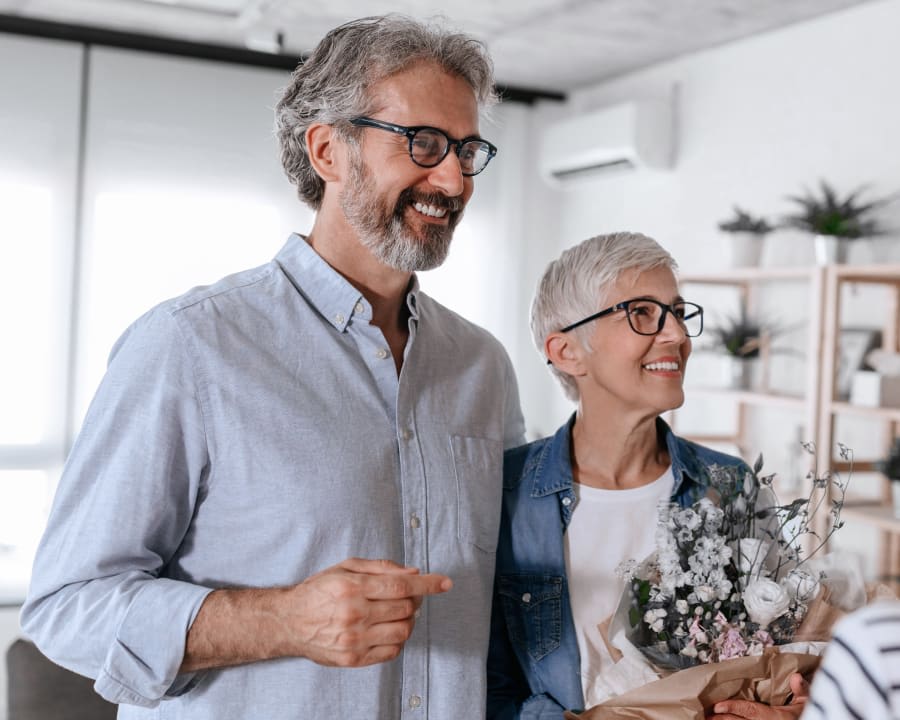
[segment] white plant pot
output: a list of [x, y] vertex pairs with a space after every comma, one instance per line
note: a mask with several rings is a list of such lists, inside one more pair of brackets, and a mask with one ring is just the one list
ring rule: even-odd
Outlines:
[[845, 238], [840, 238], [832, 236], [818, 235], [814, 237], [816, 261], [818, 265], [841, 264], [846, 263], [848, 250], [850, 241]]
[[742, 358], [731, 355], [726, 355], [722, 357], [723, 367], [723, 383], [726, 388], [737, 390], [749, 390], [756, 389], [759, 384], [759, 377], [760, 363], [758, 358]]
[[728, 234], [729, 239], [730, 263], [732, 267], [754, 267], [759, 266], [763, 247], [764, 235], [747, 232], [733, 232]]
[[900, 479], [891, 479], [890, 483], [892, 491], [893, 511], [895, 517], [900, 518]]

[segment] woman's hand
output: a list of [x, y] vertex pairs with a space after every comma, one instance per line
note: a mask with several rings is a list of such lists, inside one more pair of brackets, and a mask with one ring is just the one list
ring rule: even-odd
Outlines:
[[785, 706], [771, 706], [761, 703], [746, 700], [734, 699], [718, 702], [713, 708], [713, 714], [709, 717], [713, 720], [792, 720], [799, 717], [802, 713], [809, 695], [809, 685], [800, 673], [794, 673], [790, 679], [790, 685], [793, 696], [791, 703]]

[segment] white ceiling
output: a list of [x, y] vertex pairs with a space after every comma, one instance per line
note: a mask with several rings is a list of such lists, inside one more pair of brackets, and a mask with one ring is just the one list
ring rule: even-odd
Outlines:
[[327, 30], [350, 19], [366, 15], [399, 12], [422, 18], [440, 16], [486, 42], [494, 58], [498, 83], [520, 88], [563, 92], [686, 54], [860, 4], [868, 0], [455, 0], [451, 7], [441, 0], [0, 0], [0, 13], [206, 43], [257, 49], [275, 49], [277, 34], [283, 35], [283, 51], [295, 55], [307, 54]]

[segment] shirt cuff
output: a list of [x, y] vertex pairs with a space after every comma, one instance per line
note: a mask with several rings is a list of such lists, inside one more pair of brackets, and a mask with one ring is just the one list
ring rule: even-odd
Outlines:
[[163, 699], [185, 693], [195, 685], [195, 673], [178, 673], [185, 653], [186, 635], [204, 600], [213, 589], [171, 579], [157, 579], [148, 581], [132, 600], [118, 629], [116, 637], [94, 686], [99, 695], [112, 702], [154, 707]]

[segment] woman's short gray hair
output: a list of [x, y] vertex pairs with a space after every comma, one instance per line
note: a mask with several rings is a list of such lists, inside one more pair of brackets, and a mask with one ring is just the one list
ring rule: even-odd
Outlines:
[[470, 85], [480, 108], [485, 109], [496, 101], [493, 80], [493, 65], [484, 45], [470, 36], [397, 14], [356, 19], [330, 31], [320, 42], [311, 55], [296, 68], [275, 109], [275, 121], [283, 168], [291, 182], [296, 185], [299, 197], [317, 211], [320, 207], [325, 184], [310, 165], [304, 133], [314, 123], [334, 124], [343, 137], [351, 140], [357, 136], [347, 122], [355, 117], [373, 112], [368, 91], [371, 86], [420, 62], [433, 62], [450, 74], [460, 77]]
[[[533, 340], [541, 356], [546, 358], [544, 344], [548, 335], [570, 324], [601, 310], [607, 302], [609, 289], [625, 271], [635, 270], [640, 273], [658, 267], [667, 267], [674, 272], [678, 269], [675, 260], [658, 242], [640, 233], [619, 232], [593, 237], [565, 250], [560, 257], [549, 264], [540, 281], [531, 306], [531, 328]], [[567, 397], [576, 403], [579, 398], [577, 386], [572, 377], [551, 365], [550, 370], [560, 383]], [[571, 331], [590, 352], [589, 338], [593, 331], [590, 323]]]

